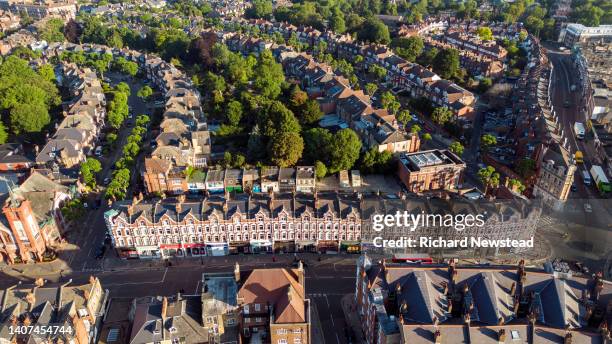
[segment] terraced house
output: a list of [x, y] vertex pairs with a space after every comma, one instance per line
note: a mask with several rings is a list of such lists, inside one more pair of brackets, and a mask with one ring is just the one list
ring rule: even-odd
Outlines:
[[[409, 82], [405, 79], [409, 74], [407, 70], [414, 67], [424, 68], [417, 64], [408, 62], [393, 53], [389, 47], [382, 45], [360, 43], [346, 35], [340, 35], [330, 32], [321, 32], [310, 27], [298, 27], [282, 23], [271, 23], [264, 20], [234, 20], [224, 22], [228, 31], [237, 24], [256, 27], [262, 32], [273, 34], [278, 31], [287, 39], [294, 33], [301, 42], [314, 46], [319, 42], [325, 42], [329, 52], [339, 57], [351, 61], [358, 55], [363, 56], [365, 65], [377, 64], [387, 70], [387, 80], [392, 82], [397, 87], [404, 87], [414, 97], [427, 96], [437, 96], [436, 105], [449, 108], [458, 116], [470, 116], [474, 111], [475, 98], [472, 93], [449, 81], [449, 86], [442, 88], [431, 87], [428, 82], [424, 82], [427, 77], [418, 75], [422, 82]], [[435, 73], [431, 72], [432, 81], [441, 80]], [[270, 49], [274, 50], [275, 45], [271, 44]], [[458, 97], [453, 95], [462, 94]]]
[[154, 202], [143, 202], [136, 199], [131, 202], [118, 203], [105, 214], [106, 224], [112, 236], [114, 245], [122, 257], [159, 258], [177, 255], [181, 256], [222, 255], [233, 253], [316, 251], [338, 251], [359, 243], [361, 236], [361, 214], [359, 210], [359, 200], [355, 197], [332, 194], [270, 194], [240, 194], [231, 197], [228, 193], [223, 197], [213, 196], [196, 201], [183, 198]]
[[106, 100], [100, 81], [94, 71], [88, 68], [80, 68], [74, 64], [62, 64], [63, 84], [69, 89], [70, 94], [74, 97], [71, 102], [64, 105], [64, 118], [59, 125], [55, 134], [37, 154], [35, 161], [39, 167], [50, 168], [55, 166], [68, 169], [76, 169], [79, 165], [94, 148], [100, 131], [104, 124]]
[[358, 262], [355, 291], [355, 300], [367, 342], [375, 344], [407, 343], [566, 343], [606, 343], [611, 340], [607, 324], [611, 311], [608, 302], [612, 288], [599, 274], [589, 279], [577, 277], [562, 277], [539, 270], [525, 268], [523, 260], [516, 266], [459, 266], [454, 263], [425, 265], [392, 263], [385, 260], [374, 264], [367, 256], [361, 256]]
[[[98, 335], [104, 315], [108, 295], [108, 291], [103, 289], [99, 279], [92, 276], [87, 283], [81, 285], [68, 282], [63, 284], [48, 282], [40, 278], [33, 283], [21, 283], [0, 291], [0, 343], [26, 343], [30, 342], [49, 343], [63, 342], [65, 343], [86, 344], [94, 342]], [[13, 326], [28, 326], [40, 328], [39, 330], [24, 334], [17, 334], [9, 329]], [[56, 334], [43, 333], [42, 328], [58, 325], [58, 330]]]

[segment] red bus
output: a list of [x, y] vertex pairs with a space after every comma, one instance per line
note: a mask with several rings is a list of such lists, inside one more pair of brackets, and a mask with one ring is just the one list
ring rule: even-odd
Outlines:
[[429, 255], [425, 254], [395, 254], [391, 260], [395, 263], [413, 263], [430, 264], [434, 264], [433, 260]]

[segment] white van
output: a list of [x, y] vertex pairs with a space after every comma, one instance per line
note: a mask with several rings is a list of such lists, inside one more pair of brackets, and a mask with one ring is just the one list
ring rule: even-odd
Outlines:
[[97, 146], [95, 149], [94, 154], [95, 156], [100, 157], [102, 156], [102, 146]]

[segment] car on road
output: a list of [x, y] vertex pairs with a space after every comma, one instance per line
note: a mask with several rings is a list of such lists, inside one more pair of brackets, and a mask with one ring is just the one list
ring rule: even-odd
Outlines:
[[106, 249], [106, 245], [101, 245], [96, 251], [95, 259], [103, 259]]
[[103, 183], [106, 187], [107, 186], [110, 184], [111, 180], [111, 178], [110, 177], [106, 177], [107, 178], [104, 178]]
[[302, 260], [297, 259], [292, 262], [292, 266], [293, 268], [297, 268], [299, 266], [299, 262], [303, 262], [302, 263], [303, 268], [306, 268], [308, 266], [306, 262]]
[[568, 108], [571, 104], [569, 100], [565, 100], [563, 104], [564, 109], [565, 108]]
[[571, 186], [571, 190], [572, 192], [576, 192], [577, 191], [577, 187], [576, 184], [572, 184]]
[[590, 213], [592, 212], [592, 208], [590, 204], [589, 203], [585, 203], [584, 206], [584, 208], [585, 212]]

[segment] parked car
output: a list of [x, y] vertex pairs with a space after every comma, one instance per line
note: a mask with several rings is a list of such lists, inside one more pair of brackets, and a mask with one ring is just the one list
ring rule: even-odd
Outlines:
[[94, 155], [97, 157], [101, 157], [102, 155], [102, 151], [103, 147], [102, 146], [98, 146], [95, 148]]
[[590, 204], [589, 203], [585, 203], [584, 206], [584, 208], [585, 212], [590, 213], [592, 212], [592, 208]]
[[103, 180], [103, 185], [108, 186], [110, 184], [111, 180], [111, 178], [107, 177]]

